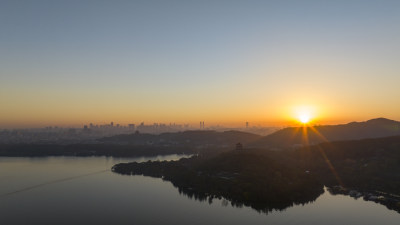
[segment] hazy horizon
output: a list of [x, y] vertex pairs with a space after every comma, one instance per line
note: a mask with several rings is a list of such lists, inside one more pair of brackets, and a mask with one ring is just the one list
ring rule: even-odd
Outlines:
[[300, 111], [306, 111], [314, 124], [337, 124], [383, 117], [400, 121], [400, 75], [400, 29], [400, 1], [356, 1], [106, 1], [2, 1], [0, 9], [0, 106], [0, 129], [13, 128], [55, 126], [80, 126], [91, 123], [102, 124], [111, 122], [123, 124], [146, 122], [190, 124], [194, 126], [200, 121], [206, 121], [206, 125], [243, 126], [247, 120], [251, 125], [274, 126], [294, 125]]
[[[188, 130], [197, 130], [230, 129], [246, 129], [246, 122], [240, 123], [223, 124], [221, 123], [212, 124], [208, 124], [203, 128], [199, 128], [199, 123], [181, 123], [183, 124], [173, 122], [169, 123], [162, 123], [155, 121], [146, 123], [142, 121], [139, 121], [127, 123], [121, 123], [113, 121], [105, 122], [95, 123], [90, 122], [79, 124], [71, 124], [65, 125], [53, 124], [49, 124], [42, 126], [24, 126], [4, 127], [0, 127], [0, 130], [5, 129], [30, 129], [55, 128], [81, 128], [85, 126], [89, 126], [91, 124], [98, 127], [110, 125], [111, 122], [116, 126], [127, 127], [131, 124], [137, 126], [142, 124], [146, 126], [152, 126], [156, 124], [158, 125], [175, 126], [173, 125], [181, 126], [180, 131], [185, 130], [185, 125], [188, 125]], [[259, 123], [249, 123], [248, 129], [255, 128], [279, 128], [296, 127], [300, 127], [304, 126], [301, 122], [295, 121], [285, 122], [287, 123], [277, 124], [279, 123], [267, 125]], [[341, 125], [356, 122], [365, 122], [370, 120], [379, 119], [386, 119], [395, 121], [400, 122], [400, 121], [389, 118], [383, 117], [377, 117], [364, 120], [358, 120], [338, 122], [330, 122], [324, 123], [310, 122], [305, 126], [318, 126]]]

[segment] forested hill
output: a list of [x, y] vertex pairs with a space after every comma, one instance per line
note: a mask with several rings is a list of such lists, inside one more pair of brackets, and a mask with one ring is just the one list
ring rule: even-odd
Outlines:
[[196, 195], [202, 198], [224, 197], [238, 204], [250, 205], [254, 208], [267, 212], [273, 209], [283, 209], [294, 204], [304, 203], [315, 200], [323, 191], [323, 186], [334, 188], [339, 184], [343, 193], [347, 194], [354, 189], [367, 199], [376, 194], [386, 196], [378, 202], [400, 212], [400, 161], [400, 136], [390, 137], [349, 141], [332, 142], [301, 148], [294, 150], [270, 151], [262, 149], [234, 150], [211, 156], [200, 154], [199, 156], [172, 162], [121, 163], [114, 166], [113, 171], [122, 174], [133, 175], [137, 174], [163, 178], [165, 180], [171, 181], [179, 190], [190, 195]]
[[279, 148], [292, 147], [300, 144], [305, 145], [312, 145], [328, 141], [349, 140], [356, 140], [368, 138], [376, 138], [400, 135], [400, 122], [383, 118], [379, 118], [361, 122], [355, 122], [339, 125], [329, 125], [306, 127], [291, 127], [283, 129], [257, 140], [250, 145], [256, 147]]
[[187, 131], [175, 133], [164, 133], [159, 135], [135, 133], [135, 134], [113, 136], [100, 139], [99, 143], [89, 144], [38, 144], [34, 143], [24, 144], [0, 144], [0, 156], [109, 156], [124, 157], [147, 156], [174, 154], [181, 154], [213, 153], [235, 149], [235, 144], [239, 142], [247, 144], [263, 137], [255, 134], [236, 131], [217, 132], [215, 131]]
[[198, 130], [196, 131], [188, 131], [173, 133], [163, 133], [158, 135], [152, 134], [145, 134], [139, 133], [119, 135], [110, 137], [106, 137], [98, 140], [101, 142], [106, 143], [128, 144], [135, 145], [171, 146], [217, 146], [230, 147], [234, 148], [235, 144], [239, 142], [246, 144], [257, 140], [263, 137], [262, 136], [250, 133], [243, 132], [237, 131], [227, 131], [223, 132], [211, 131], [206, 131]]

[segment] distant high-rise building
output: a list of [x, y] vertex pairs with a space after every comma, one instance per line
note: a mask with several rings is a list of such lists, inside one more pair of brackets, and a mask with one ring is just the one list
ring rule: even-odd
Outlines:
[[115, 124], [112, 122], [109, 124], [112, 126]]
[[135, 124], [128, 124], [129, 131], [130, 130], [134, 130], [135, 128]]
[[250, 128], [249, 127], [249, 122], [246, 122], [246, 129]]

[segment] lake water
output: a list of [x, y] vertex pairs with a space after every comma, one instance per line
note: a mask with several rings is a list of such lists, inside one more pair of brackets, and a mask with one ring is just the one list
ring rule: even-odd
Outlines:
[[282, 211], [275, 211], [268, 214], [260, 213], [248, 207], [239, 208], [233, 207], [224, 200], [215, 200], [211, 203], [197, 201], [179, 193], [177, 189], [170, 183], [159, 179], [141, 176], [125, 176], [113, 173], [109, 170], [114, 164], [122, 162], [154, 160], [175, 160], [182, 156], [176, 155], [123, 159], [108, 157], [56, 157], [34, 158], [16, 158], [0, 157], [0, 224], [139, 224], [274, 224], [358, 224], [362, 225], [373, 224], [400, 225], [400, 214], [374, 202], [367, 202], [361, 199], [356, 200], [347, 196], [338, 195], [334, 196], [325, 191], [314, 203], [295, 206]]

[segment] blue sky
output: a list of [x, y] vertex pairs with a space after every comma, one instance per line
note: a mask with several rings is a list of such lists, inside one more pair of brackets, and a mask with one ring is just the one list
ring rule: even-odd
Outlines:
[[321, 108], [320, 118], [324, 121], [340, 121], [366, 119], [370, 117], [383, 116], [400, 119], [399, 97], [400, 69], [400, 1], [353, 1], [1, 1], [0, 7], [0, 103], [4, 106], [0, 113], [0, 127], [21, 126], [33, 126], [58, 123], [67, 124], [80, 124], [92, 118], [96, 122], [121, 119], [121, 123], [132, 121], [186, 122], [194, 123], [205, 118], [213, 123], [233, 124], [248, 120], [258, 123], [285, 122], [290, 113], [287, 112], [292, 105], [316, 105]]

